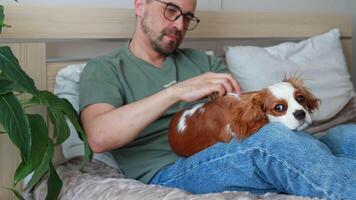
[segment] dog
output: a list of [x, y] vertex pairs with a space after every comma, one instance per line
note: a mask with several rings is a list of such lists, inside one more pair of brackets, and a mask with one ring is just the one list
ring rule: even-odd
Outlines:
[[303, 80], [296, 78], [289, 78], [277, 83], [269, 86], [258, 91], [249, 92], [237, 94], [231, 93], [219, 98], [217, 98], [206, 103], [196, 105], [190, 109], [181, 111], [175, 114], [170, 123], [168, 131], [168, 142], [174, 152], [178, 155], [184, 157], [190, 156], [202, 150], [219, 142], [228, 142], [233, 138], [244, 139], [258, 131], [261, 127], [270, 122], [280, 122], [292, 130], [302, 130], [312, 123], [311, 115], [309, 115], [319, 108], [320, 102], [307, 88], [303, 86]]

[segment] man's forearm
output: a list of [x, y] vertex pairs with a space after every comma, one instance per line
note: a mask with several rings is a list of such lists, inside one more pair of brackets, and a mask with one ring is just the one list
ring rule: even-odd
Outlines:
[[[84, 121], [84, 127], [88, 135], [90, 145], [94, 152], [102, 152], [107, 151], [124, 146], [134, 140], [142, 130], [162, 115], [168, 108], [179, 100], [169, 89], [166, 89], [146, 98], [127, 105], [122, 106], [118, 108], [108, 108], [108, 111], [102, 113], [90, 118], [85, 118], [85, 112], [90, 112], [91, 109], [100, 109], [99, 105], [90, 105], [93, 106], [99, 106], [99, 107], [87, 108], [82, 112], [82, 121]], [[103, 110], [107, 109], [106, 106]]]

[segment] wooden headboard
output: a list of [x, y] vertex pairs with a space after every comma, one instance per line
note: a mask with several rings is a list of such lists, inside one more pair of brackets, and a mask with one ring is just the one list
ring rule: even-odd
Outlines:
[[[85, 56], [79, 59], [75, 58], [58, 59], [50, 57], [50, 52], [54, 45], [68, 44], [78, 41], [82, 44], [94, 42], [99, 43], [121, 42], [130, 38], [134, 28], [135, 18], [133, 11], [127, 9], [79, 7], [39, 7], [15, 5], [17, 6], [4, 6], [6, 24], [10, 24], [12, 28], [4, 29], [0, 37], [0, 43], [11, 46], [21, 65], [35, 81], [37, 86], [41, 89], [52, 90], [55, 76], [58, 70], [77, 60], [85, 60]], [[351, 16], [347, 15], [313, 14], [298, 13], [234, 12], [200, 11], [196, 14], [202, 21], [194, 31], [188, 33], [185, 45], [198, 48], [207, 44], [207, 48], [213, 48], [219, 52], [223, 46], [229, 44], [249, 44], [245, 41], [253, 41], [298, 40], [325, 32], [333, 28], [339, 28], [347, 61], [350, 67], [351, 59], [351, 49], [352, 33]], [[6, 135], [0, 135], [0, 169], [1, 185], [11, 186], [11, 178], [19, 160], [17, 152], [9, 143]], [[9, 193], [0, 192], [0, 199], [9, 199]], [[39, 109], [42, 114], [46, 116], [46, 111]]]
[[[57, 59], [57, 62], [53, 62], [54, 59], [47, 56], [49, 43], [84, 41], [88, 43], [95, 41], [111, 41], [126, 40], [131, 37], [134, 28], [135, 18], [133, 10], [127, 9], [80, 7], [61, 7], [5, 6], [5, 22], [13, 27], [5, 30], [1, 36], [1, 42], [10, 42], [12, 46], [19, 55], [20, 60], [24, 60], [23, 66], [28, 68], [30, 74], [34, 76], [40, 88], [52, 90], [54, 77], [58, 69], [73, 61], [86, 58], [74, 58]], [[198, 48], [208, 43], [207, 48], [213, 47], [222, 53], [222, 46], [242, 40], [256, 41], [277, 40], [298, 40], [325, 32], [336, 27], [340, 29], [347, 62], [351, 66], [351, 49], [352, 33], [351, 16], [347, 15], [313, 14], [287, 13], [243, 12], [198, 11], [197, 15], [202, 21], [194, 31], [187, 33], [187, 46], [192, 47], [197, 46]]]

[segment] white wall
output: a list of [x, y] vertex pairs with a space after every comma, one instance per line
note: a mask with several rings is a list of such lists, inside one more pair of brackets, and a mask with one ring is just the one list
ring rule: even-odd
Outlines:
[[[85, 6], [104, 6], [102, 7], [108, 6], [124, 8], [133, 8], [133, 0], [99, 0], [101, 1], [95, 0], [18, 0], [21, 4], [28, 5], [61, 5]], [[198, 9], [203, 10], [220, 10], [221, 8], [221, 1], [219, 0], [198, 0]], [[1, 5], [2, 4], [15, 4], [17, 3], [13, 0], [0, 0]]]
[[[267, 11], [290, 12], [298, 12], [319, 13], [326, 12], [348, 14], [352, 14], [353, 18], [353, 36], [354, 40], [353, 45], [353, 65], [352, 70], [353, 78], [353, 82], [356, 83], [356, 8], [356, 0], [198, 0], [198, 10], [205, 10], [242, 11]], [[57, 0], [19, 0], [19, 3], [27, 5], [27, 4], [36, 5], [56, 5], [91, 6], [107, 6], [123, 8], [133, 8], [133, 0]], [[14, 0], [0, 0], [0, 4], [15, 4]]]

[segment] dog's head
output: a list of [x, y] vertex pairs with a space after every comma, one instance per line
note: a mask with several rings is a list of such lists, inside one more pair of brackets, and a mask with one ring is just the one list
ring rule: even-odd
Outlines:
[[272, 85], [267, 88], [273, 96], [269, 97], [266, 103], [266, 113], [270, 122], [281, 122], [289, 128], [293, 130], [301, 130], [305, 128], [312, 123], [311, 114], [315, 109], [318, 109], [320, 101], [305, 87], [303, 86], [303, 82], [299, 79], [293, 78], [289, 78], [280, 83]]
[[235, 123], [236, 125], [236, 131], [240, 133], [240, 138], [244, 138], [257, 130], [267, 122], [278, 122], [282, 123], [290, 129], [293, 130], [302, 130], [312, 123], [311, 114], [316, 109], [318, 109], [320, 101], [305, 87], [304, 88], [303, 83], [300, 79], [290, 78], [282, 82], [271, 85], [259, 91], [239, 95], [240, 102], [239, 106], [236, 110], [236, 114], [240, 116]]
[[314, 110], [318, 109], [320, 101], [304, 86], [302, 80], [295, 78], [286, 79], [282, 82], [271, 85], [266, 88], [261, 92], [262, 98], [260, 102], [263, 110], [266, 114], [270, 122], [280, 122], [282, 123], [292, 130], [301, 130], [305, 128], [312, 123], [311, 114]]

